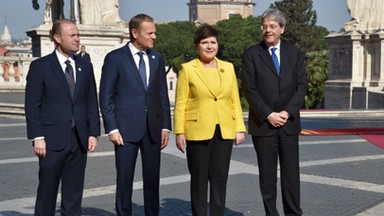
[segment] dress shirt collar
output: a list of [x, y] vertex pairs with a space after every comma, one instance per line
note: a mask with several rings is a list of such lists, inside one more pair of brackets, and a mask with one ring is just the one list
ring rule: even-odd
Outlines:
[[55, 50], [55, 52], [60, 64], [61, 65], [65, 64], [65, 61], [68, 60], [70, 61], [74, 68], [75, 65], [75, 62], [72, 54], [69, 58], [67, 58], [57, 50]]
[[74, 69], [73, 74], [74, 72], [74, 76], [75, 82], [77, 78], [76, 73], [77, 75], [77, 70], [75, 69], [76, 67], [74, 59], [74, 55], [72, 55], [68, 58], [67, 58], [57, 50], [55, 50], [55, 53], [58, 59], [63, 72], [64, 74], [65, 72], [65, 70], [67, 66], [65, 63], [65, 61], [69, 60]]
[[143, 52], [145, 54], [143, 55], [147, 55], [146, 51], [142, 51], [138, 49], [134, 46], [133, 47], [132, 43], [128, 43], [128, 46], [132, 54], [135, 55], [139, 52]]
[[273, 48], [277, 48], [277, 51], [280, 51], [281, 41], [280, 41], [274, 46], [272, 46], [268, 47], [268, 49], [271, 53], [271, 49]]

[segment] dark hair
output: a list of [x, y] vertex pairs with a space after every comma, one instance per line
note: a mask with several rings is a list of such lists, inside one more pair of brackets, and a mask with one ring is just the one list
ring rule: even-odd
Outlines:
[[273, 8], [268, 8], [261, 16], [261, 22], [262, 24], [264, 20], [267, 16], [268, 17], [275, 21], [279, 23], [280, 27], [285, 27], [286, 23], [286, 19], [284, 13], [283, 14], [280, 10]]
[[141, 23], [145, 21], [152, 22], [154, 21], [153, 18], [148, 15], [144, 14], [138, 14], [131, 18], [131, 20], [129, 22], [129, 28], [130, 40], [133, 41], [135, 40], [133, 36], [132, 31], [133, 29], [137, 29], [136, 30], [140, 28]]
[[73, 20], [67, 19], [62, 19], [55, 21], [52, 27], [51, 32], [51, 39], [56, 43], [53, 38], [54, 33], [55, 34], [58, 34], [60, 37], [62, 34], [61, 29], [63, 24], [68, 24], [70, 23], [76, 25], [76, 24]]
[[209, 37], [214, 37], [216, 38], [218, 43], [219, 43], [219, 33], [216, 29], [209, 25], [205, 24], [201, 26], [195, 31], [194, 38], [194, 45], [197, 46], [200, 42], [200, 41]]

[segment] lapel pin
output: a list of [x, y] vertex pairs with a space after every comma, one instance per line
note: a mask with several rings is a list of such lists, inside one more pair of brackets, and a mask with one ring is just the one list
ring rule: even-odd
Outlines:
[[152, 55], [152, 59], [155, 59], [155, 57], [156, 56]]

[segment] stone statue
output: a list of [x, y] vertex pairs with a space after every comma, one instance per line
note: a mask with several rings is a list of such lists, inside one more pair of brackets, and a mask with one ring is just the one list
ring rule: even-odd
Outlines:
[[124, 23], [120, 18], [118, 9], [119, 7], [118, 0], [79, 0], [80, 10], [79, 9], [80, 15], [80, 24], [99, 25], [114, 25]]
[[347, 0], [348, 8], [352, 20], [344, 24], [343, 29], [346, 31], [360, 30], [362, 31], [383, 29], [384, 25], [384, 2], [381, 0]]
[[[51, 24], [55, 22], [57, 20], [64, 18], [64, 10], [63, 12], [64, 1], [62, 0], [46, 0], [46, 5], [44, 13], [44, 24]], [[35, 2], [38, 6], [37, 0]]]
[[370, 12], [371, 15], [367, 15], [365, 16], [369, 17], [368, 22], [368, 30], [372, 29], [374, 30], [383, 29], [384, 27], [384, 2], [381, 0], [377, 0], [373, 1], [371, 0], [372, 3], [369, 5], [371, 5]]
[[[119, 15], [119, 5], [118, 0], [71, 0], [71, 19], [79, 24], [100, 25], [118, 25], [123, 23]], [[46, 4], [44, 12], [44, 24], [53, 24], [56, 20], [64, 18], [64, 0], [45, 0]], [[36, 10], [38, 10], [40, 6], [39, 5], [38, 0], [32, 0], [32, 7]]]
[[51, 10], [52, 0], [46, 0], [46, 5], [44, 13], [44, 24], [51, 24], [52, 22], [52, 15]]

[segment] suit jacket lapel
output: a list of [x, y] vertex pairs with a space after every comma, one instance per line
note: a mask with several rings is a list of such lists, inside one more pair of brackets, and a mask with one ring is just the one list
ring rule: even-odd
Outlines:
[[204, 71], [204, 69], [200, 61], [196, 58], [194, 61], [195, 72], [201, 80], [202, 82], [206, 87], [211, 94], [215, 97], [217, 97], [217, 96], [214, 91], [213, 92], [211, 88], [210, 90], [208, 83], [207, 85], [207, 79], [206, 75]]
[[81, 61], [78, 60], [78, 57], [75, 57], [75, 65], [77, 67], [73, 69], [76, 71], [75, 88], [75, 90], [73, 98], [74, 101], [77, 95], [82, 82], [83, 82], [84, 78], [82, 71], [83, 66]]
[[153, 82], [155, 76], [156, 70], [158, 63], [159, 60], [156, 57], [156, 56], [151, 53], [151, 50], [147, 50], [148, 61], [149, 63], [150, 73], [148, 83], [148, 88], [150, 87], [152, 82]]
[[290, 70], [283, 70], [288, 67], [289, 67], [289, 58], [286, 56], [289, 56], [288, 52], [285, 52], [289, 50], [284, 48], [286, 48], [286, 44], [282, 43], [281, 42], [280, 49], [280, 76], [284, 76], [289, 75], [286, 73], [290, 73]]
[[51, 55], [51, 66], [50, 64], [51, 69], [58, 79], [58, 80], [60, 84], [66, 92], [68, 96], [68, 97], [72, 99], [72, 98], [68, 84], [68, 83], [65, 76], [64, 72], [54, 51]]
[[225, 84], [227, 80], [227, 76], [226, 76], [224, 67], [223, 67], [221, 62], [220, 60], [216, 58], [218, 70], [219, 70], [218, 74], [220, 79], [219, 82], [220, 87], [219, 85], [219, 91], [217, 93], [218, 97], [222, 92], [223, 94], [225, 90], [222, 88], [227, 85], [225, 85]]
[[129, 66], [130, 65], [132, 70], [128, 69], [128, 72], [133, 71], [133, 72], [134, 77], [138, 80], [139, 86], [140, 84], [145, 91], [146, 89], [146, 87], [144, 85], [143, 81], [142, 81], [140, 76], [139, 69], [137, 67], [133, 57], [136, 53], [132, 53], [130, 49], [129, 50], [128, 42], [123, 48], [123, 49], [127, 54], [127, 58], [130, 62]]
[[261, 46], [262, 50], [263, 49], [261, 53], [260, 54], [261, 57], [266, 64], [275, 75], [278, 76], [278, 73], [276, 69], [272, 60], [272, 58], [269, 51], [267, 45], [266, 47], [265, 43], [262, 43]]

